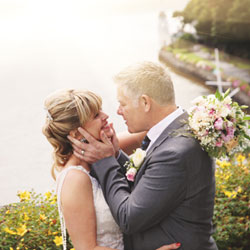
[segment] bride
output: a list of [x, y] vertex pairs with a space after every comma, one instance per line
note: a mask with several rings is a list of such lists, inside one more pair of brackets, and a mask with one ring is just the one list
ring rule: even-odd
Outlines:
[[[64, 250], [66, 250], [66, 228], [76, 250], [109, 250], [113, 249], [122, 250], [124, 249], [122, 233], [114, 220], [109, 208], [104, 198], [101, 188], [96, 179], [90, 175], [90, 166], [85, 162], [78, 159], [73, 153], [73, 149], [70, 142], [67, 138], [68, 134], [77, 139], [83, 140], [82, 135], [78, 132], [77, 128], [81, 126], [97, 139], [100, 139], [100, 131], [103, 130], [108, 138], [114, 143], [118, 143], [114, 132], [112, 124], [108, 124], [108, 116], [101, 110], [102, 102], [100, 97], [90, 91], [74, 90], [66, 90], [53, 93], [45, 100], [45, 108], [47, 111], [46, 123], [43, 127], [43, 133], [54, 149], [53, 154], [54, 163], [52, 167], [52, 175], [54, 179], [56, 178], [57, 188], [58, 206], [62, 230]], [[120, 147], [125, 147], [131, 151], [131, 145], [140, 139], [141, 135], [135, 137], [123, 136], [120, 141]], [[164, 250], [177, 249], [180, 244], [172, 244], [167, 246], [163, 246], [157, 250]], [[59, 172], [56, 177], [55, 171]]]

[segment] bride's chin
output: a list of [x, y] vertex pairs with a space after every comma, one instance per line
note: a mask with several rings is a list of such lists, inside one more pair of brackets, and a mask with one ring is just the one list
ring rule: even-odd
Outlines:
[[113, 132], [110, 128], [109, 130], [104, 130], [105, 133], [108, 138], [111, 138], [113, 136]]

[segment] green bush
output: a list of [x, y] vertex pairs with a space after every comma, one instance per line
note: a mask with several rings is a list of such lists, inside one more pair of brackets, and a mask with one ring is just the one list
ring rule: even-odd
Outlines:
[[220, 250], [249, 250], [250, 242], [250, 170], [250, 155], [246, 157], [240, 154], [230, 161], [217, 161], [216, 178], [216, 196], [215, 200], [214, 223], [216, 227], [216, 231], [214, 237]]
[[[54, 250], [62, 249], [62, 240], [60, 226], [60, 222], [58, 214], [56, 196], [53, 192], [48, 192], [44, 195], [33, 192], [25, 191], [17, 193], [20, 199], [20, 203], [11, 204], [0, 209], [0, 250], [22, 250], [26, 249], [29, 250], [33, 249]], [[68, 242], [67, 246], [72, 249], [72, 244]]]

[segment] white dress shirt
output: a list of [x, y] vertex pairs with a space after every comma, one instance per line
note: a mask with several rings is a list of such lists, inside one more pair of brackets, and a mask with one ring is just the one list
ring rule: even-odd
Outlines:
[[159, 122], [148, 131], [147, 135], [150, 140], [150, 143], [146, 151], [150, 150], [149, 149], [154, 143], [158, 138], [163, 131], [178, 117], [185, 112], [183, 110], [181, 107], [178, 107], [176, 110], [167, 116]]

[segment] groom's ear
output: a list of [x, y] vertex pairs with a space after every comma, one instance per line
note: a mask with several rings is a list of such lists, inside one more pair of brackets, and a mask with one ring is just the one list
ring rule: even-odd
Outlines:
[[150, 97], [146, 95], [142, 95], [140, 98], [140, 100], [141, 104], [144, 109], [145, 112], [149, 112], [151, 108], [152, 101]]

